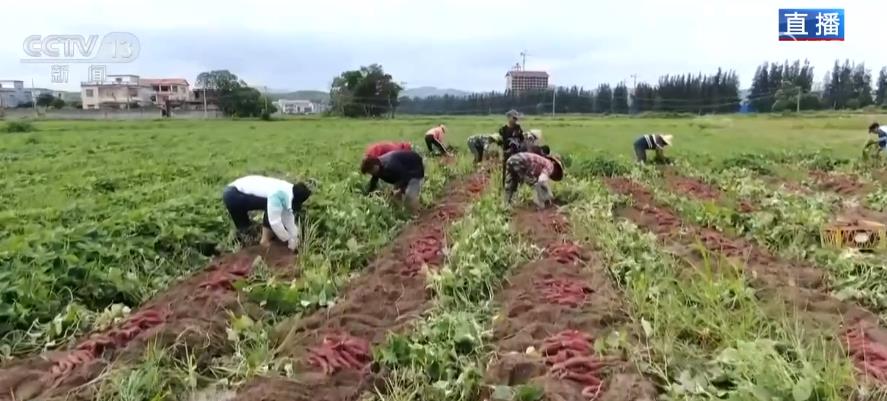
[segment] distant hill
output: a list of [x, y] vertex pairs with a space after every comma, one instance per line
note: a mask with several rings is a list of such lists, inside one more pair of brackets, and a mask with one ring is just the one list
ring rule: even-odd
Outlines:
[[297, 90], [299, 91], [285, 92], [272, 92], [268, 94], [268, 98], [275, 101], [279, 99], [300, 100], [308, 100], [316, 102], [327, 103], [329, 100], [329, 93], [315, 90]]
[[401, 92], [401, 97], [411, 97], [424, 98], [432, 96], [442, 96], [446, 95], [457, 96], [465, 96], [470, 94], [471, 92], [448, 88], [446, 89], [442, 89], [434, 87], [425, 86], [425, 87], [412, 88], [406, 89]]

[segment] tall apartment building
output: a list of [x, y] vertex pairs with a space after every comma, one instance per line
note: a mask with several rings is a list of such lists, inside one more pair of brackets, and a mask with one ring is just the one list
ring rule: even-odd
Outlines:
[[518, 93], [527, 91], [542, 90], [546, 90], [549, 86], [548, 82], [549, 78], [549, 74], [544, 71], [511, 70], [506, 75], [506, 92], [513, 93]]

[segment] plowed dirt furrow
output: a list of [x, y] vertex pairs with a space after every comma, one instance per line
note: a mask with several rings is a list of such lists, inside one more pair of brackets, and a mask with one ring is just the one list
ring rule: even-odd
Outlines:
[[594, 340], [616, 330], [625, 330], [629, 323], [625, 305], [596, 256], [568, 238], [568, 222], [555, 209], [541, 211], [520, 210], [514, 215], [513, 226], [544, 251], [541, 258], [516, 268], [506, 287], [497, 300], [501, 311], [494, 324], [493, 337], [496, 355], [487, 372], [487, 384], [515, 386], [526, 384], [536, 385], [545, 391], [546, 400], [651, 400], [656, 398], [656, 389], [621, 355], [606, 356], [596, 355], [593, 349]]
[[[879, 325], [879, 319], [876, 315], [854, 303], [841, 301], [829, 295], [825, 277], [825, 270], [784, 260], [742, 239], [729, 237], [720, 232], [684, 223], [673, 210], [656, 202], [648, 190], [639, 184], [624, 178], [613, 178], [605, 181], [613, 192], [631, 196], [635, 203], [620, 210], [619, 214], [645, 229], [655, 233], [668, 250], [691, 261], [702, 260], [700, 245], [705, 251], [738, 261], [745, 268], [750, 281], [758, 290], [758, 298], [782, 301], [801, 318], [806, 322], [841, 336], [841, 342], [850, 354], [865, 354], [863, 349], [883, 349], [882, 344], [887, 344], [887, 331]], [[853, 360], [861, 371], [869, 369], [864, 360]]]
[[139, 357], [150, 340], [162, 346], [185, 342], [194, 353], [206, 358], [214, 356], [226, 342], [227, 311], [237, 311], [241, 309], [232, 283], [250, 275], [254, 258], [261, 255], [271, 269], [288, 269], [293, 260], [293, 253], [280, 244], [266, 250], [256, 247], [245, 249], [238, 253], [219, 258], [201, 272], [172, 286], [137, 309], [124, 321], [107, 330], [90, 334], [69, 350], [49, 352], [28, 358], [13, 361], [0, 370], [0, 400], [28, 400], [38, 398], [59, 397], [95, 379], [113, 361]]
[[408, 225], [404, 230], [368, 267], [362, 274], [352, 279], [333, 308], [318, 311], [298, 321], [290, 322], [279, 328], [282, 338], [280, 348], [284, 355], [296, 359], [295, 378], [261, 377], [251, 380], [240, 389], [235, 399], [244, 401], [299, 400], [324, 401], [357, 399], [372, 383], [374, 378], [368, 369], [371, 362], [369, 348], [384, 341], [389, 332], [403, 331], [429, 305], [424, 270], [434, 268], [442, 261], [445, 250], [445, 231], [452, 221], [461, 217], [472, 202], [479, 197], [486, 186], [487, 174], [479, 172], [466, 179], [453, 183], [441, 202]]

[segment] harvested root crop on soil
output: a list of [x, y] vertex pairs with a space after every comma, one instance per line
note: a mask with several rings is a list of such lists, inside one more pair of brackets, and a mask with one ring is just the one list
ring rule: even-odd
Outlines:
[[239, 391], [235, 399], [246, 400], [308, 400], [317, 401], [354, 399], [370, 386], [373, 378], [366, 366], [371, 362], [367, 347], [381, 344], [389, 333], [402, 331], [426, 309], [428, 303], [425, 276], [415, 269], [422, 266], [442, 262], [443, 233], [452, 220], [460, 217], [477, 196], [466, 184], [486, 174], [482, 171], [471, 177], [457, 180], [448, 185], [447, 198], [409, 224], [388, 247], [381, 252], [362, 274], [349, 282], [334, 306], [327, 310], [321, 310], [297, 320], [285, 320], [278, 328], [280, 357], [292, 357], [296, 362], [294, 377], [261, 377], [248, 381]]
[[494, 389], [531, 387], [539, 389], [547, 399], [582, 400], [649, 400], [655, 398], [655, 389], [618, 350], [612, 350], [617, 356], [602, 358], [595, 353], [592, 338], [624, 335], [631, 330], [629, 319], [625, 314], [620, 294], [614, 287], [596, 256], [569, 239], [570, 223], [556, 210], [533, 211], [519, 210], [514, 217], [513, 226], [533, 243], [544, 246], [541, 258], [516, 268], [507, 286], [497, 300], [503, 310], [494, 325], [493, 336], [497, 356], [487, 369], [487, 381]]

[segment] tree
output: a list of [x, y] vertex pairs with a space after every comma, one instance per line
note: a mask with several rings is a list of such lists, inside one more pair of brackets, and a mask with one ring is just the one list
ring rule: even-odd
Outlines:
[[247, 117], [259, 117], [265, 113], [273, 113], [276, 108], [256, 89], [249, 86], [228, 70], [213, 70], [215, 71], [204, 72], [198, 75], [196, 82], [198, 88], [214, 91], [218, 98], [219, 108], [226, 116]]
[[626, 114], [629, 112], [628, 95], [628, 90], [624, 83], [618, 83], [613, 92], [612, 99], [612, 104], [611, 111], [616, 114]]
[[607, 84], [601, 84], [598, 88], [596, 94], [595, 94], [594, 111], [598, 113], [607, 113], [611, 112], [612, 108], [613, 98], [613, 93], [611, 87]]
[[654, 104], [656, 97], [656, 91], [654, 87], [646, 83], [642, 82], [636, 85], [634, 94], [632, 96], [632, 101], [635, 112], [646, 112], [654, 110]]
[[51, 107], [57, 110], [62, 109], [66, 104], [66, 103], [63, 99], [59, 98], [53, 98], [53, 100], [51, 103]]
[[46, 109], [52, 104], [55, 99], [55, 98], [52, 94], [46, 93], [42, 93], [37, 97], [36, 102], [37, 106], [42, 107]]
[[232, 91], [241, 86], [246, 86], [246, 84], [239, 80], [236, 75], [227, 70], [212, 70], [214, 71], [203, 72], [198, 75], [195, 83], [197, 88], [222, 91]]
[[[331, 110], [338, 114], [350, 117], [377, 117], [385, 115], [393, 116], [399, 102], [399, 94], [402, 89], [401, 85], [394, 82], [392, 76], [384, 72], [383, 67], [377, 63], [369, 66], [363, 66], [358, 70], [345, 71], [333, 80], [330, 91]], [[443, 96], [445, 102], [451, 101], [454, 97]]]
[[856, 108], [866, 107], [873, 103], [871, 81], [871, 72], [865, 68], [864, 62], [854, 67], [851, 78], [851, 99], [856, 99], [858, 105]]
[[882, 69], [880, 70], [876, 85], [875, 100], [875, 105], [887, 105], [887, 67], [882, 67]]

